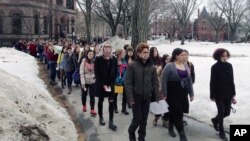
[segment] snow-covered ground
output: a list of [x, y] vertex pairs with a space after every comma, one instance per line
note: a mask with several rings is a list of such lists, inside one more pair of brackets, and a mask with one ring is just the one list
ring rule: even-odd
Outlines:
[[183, 46], [181, 46], [179, 41], [173, 43], [169, 43], [169, 41], [161, 40], [157, 41], [149, 41], [148, 43], [152, 46], [156, 46], [158, 49], [161, 55], [168, 53], [167, 54], [171, 55], [173, 49], [178, 47], [187, 49], [191, 55], [189, 59], [195, 65], [196, 80], [194, 85], [195, 99], [194, 101], [190, 103], [190, 111], [189, 116], [193, 117], [197, 119], [211, 124], [210, 119], [216, 115], [217, 110], [214, 102], [210, 101], [209, 94], [209, 85], [210, 79], [211, 67], [215, 62], [212, 57], [213, 52], [217, 48], [224, 48], [228, 49], [232, 56], [228, 61], [233, 64], [235, 82], [236, 90], [236, 98], [238, 102], [237, 104], [232, 106], [238, 111], [235, 113], [231, 113], [230, 117], [226, 118], [225, 124], [228, 129], [229, 124], [250, 124], [250, 114], [249, 110], [247, 110], [250, 106], [250, 78], [250, 44], [240, 43], [242, 44], [221, 43], [217, 44], [205, 42], [188, 42]]
[[56, 141], [70, 141], [68, 140], [77, 141], [77, 132], [73, 123], [65, 110], [55, 101], [53, 99], [46, 88], [45, 84], [43, 82], [38, 76], [39, 71], [35, 59], [29, 55], [15, 50], [10, 48], [0, 48], [0, 116], [0, 141], [18, 141], [25, 140], [25, 137], [19, 132], [21, 125], [23, 126], [36, 125], [45, 131], [51, 140]]

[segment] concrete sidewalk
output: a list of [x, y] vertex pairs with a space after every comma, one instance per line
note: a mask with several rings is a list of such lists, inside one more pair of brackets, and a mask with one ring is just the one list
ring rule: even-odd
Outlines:
[[[82, 111], [80, 87], [76, 88], [74, 84], [72, 94], [67, 95], [67, 88], [63, 92], [65, 96], [66, 94], [69, 101], [73, 106], [78, 115], [79, 120], [84, 130], [87, 141], [129, 141], [128, 134], [127, 130], [131, 122], [132, 116], [131, 109], [128, 109], [130, 115], [125, 115], [121, 113], [121, 101], [122, 97], [120, 94], [118, 97], [118, 108], [119, 112], [118, 114], [114, 113], [114, 123], [118, 126], [118, 130], [114, 132], [108, 128], [108, 122], [109, 117], [108, 110], [108, 103], [106, 98], [104, 102], [104, 107], [103, 111], [106, 124], [105, 126], [99, 126], [99, 120], [98, 115], [95, 117], [91, 117], [90, 114], [89, 97], [87, 97], [87, 112], [83, 113]], [[219, 141], [221, 140], [218, 135], [218, 132], [215, 131], [213, 127], [209, 125], [192, 119], [185, 116], [185, 120], [189, 123], [185, 128], [186, 134], [189, 141]], [[158, 126], [154, 126], [153, 123], [154, 115], [150, 113], [148, 119], [147, 130], [146, 141], [179, 141], [179, 136], [176, 130], [177, 136], [174, 138], [169, 136], [167, 128], [162, 126], [162, 122], [160, 119], [158, 122]], [[97, 113], [97, 104], [98, 100], [96, 97], [96, 102], [95, 107]]]

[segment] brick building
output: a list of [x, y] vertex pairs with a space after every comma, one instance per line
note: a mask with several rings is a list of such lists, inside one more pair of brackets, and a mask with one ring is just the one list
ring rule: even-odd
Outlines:
[[[196, 40], [203, 41], [214, 41], [215, 39], [215, 31], [209, 20], [209, 16], [210, 16], [205, 7], [204, 7], [201, 13], [200, 12], [198, 9], [198, 18], [195, 20], [194, 25], [194, 37]], [[221, 31], [219, 36], [220, 38], [220, 40], [224, 40], [228, 39], [227, 37], [228, 33], [227, 26], [225, 26]]]
[[61, 37], [72, 36], [72, 34], [75, 30], [77, 15], [76, 4], [76, 0], [0, 0], [0, 46], [5, 45], [10, 45], [20, 39], [24, 39], [29, 40], [40, 38], [49, 39], [57, 39]]

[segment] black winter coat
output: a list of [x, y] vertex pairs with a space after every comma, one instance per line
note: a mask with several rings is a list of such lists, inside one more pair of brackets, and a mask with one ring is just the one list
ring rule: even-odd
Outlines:
[[211, 69], [210, 89], [210, 99], [221, 100], [230, 100], [236, 95], [235, 88], [233, 70], [233, 68], [231, 64], [227, 62], [223, 62], [219, 61], [213, 65]]
[[96, 96], [101, 97], [108, 97], [107, 93], [105, 92], [103, 87], [104, 85], [111, 86], [111, 93], [108, 94], [114, 94], [114, 85], [116, 80], [117, 72], [117, 60], [113, 55], [110, 60], [105, 60], [103, 56], [98, 56], [95, 58], [94, 67], [95, 74], [96, 80], [96, 92], [95, 90]]

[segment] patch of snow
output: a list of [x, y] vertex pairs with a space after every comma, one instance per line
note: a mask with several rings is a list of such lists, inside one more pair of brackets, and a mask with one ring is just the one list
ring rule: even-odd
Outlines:
[[24, 136], [19, 132], [21, 125], [36, 125], [43, 129], [50, 138], [51, 140], [56, 141], [62, 140], [66, 141], [70, 140], [75, 141], [77, 140], [77, 132], [73, 123], [65, 110], [55, 101], [53, 99], [47, 90], [45, 85], [42, 80], [38, 76], [39, 71], [35, 60], [32, 56], [15, 50], [11, 48], [0, 48], [0, 76], [1, 80], [0, 85], [0, 125], [2, 132], [0, 131], [1, 141], [11, 140], [19, 141], [23, 140]]

